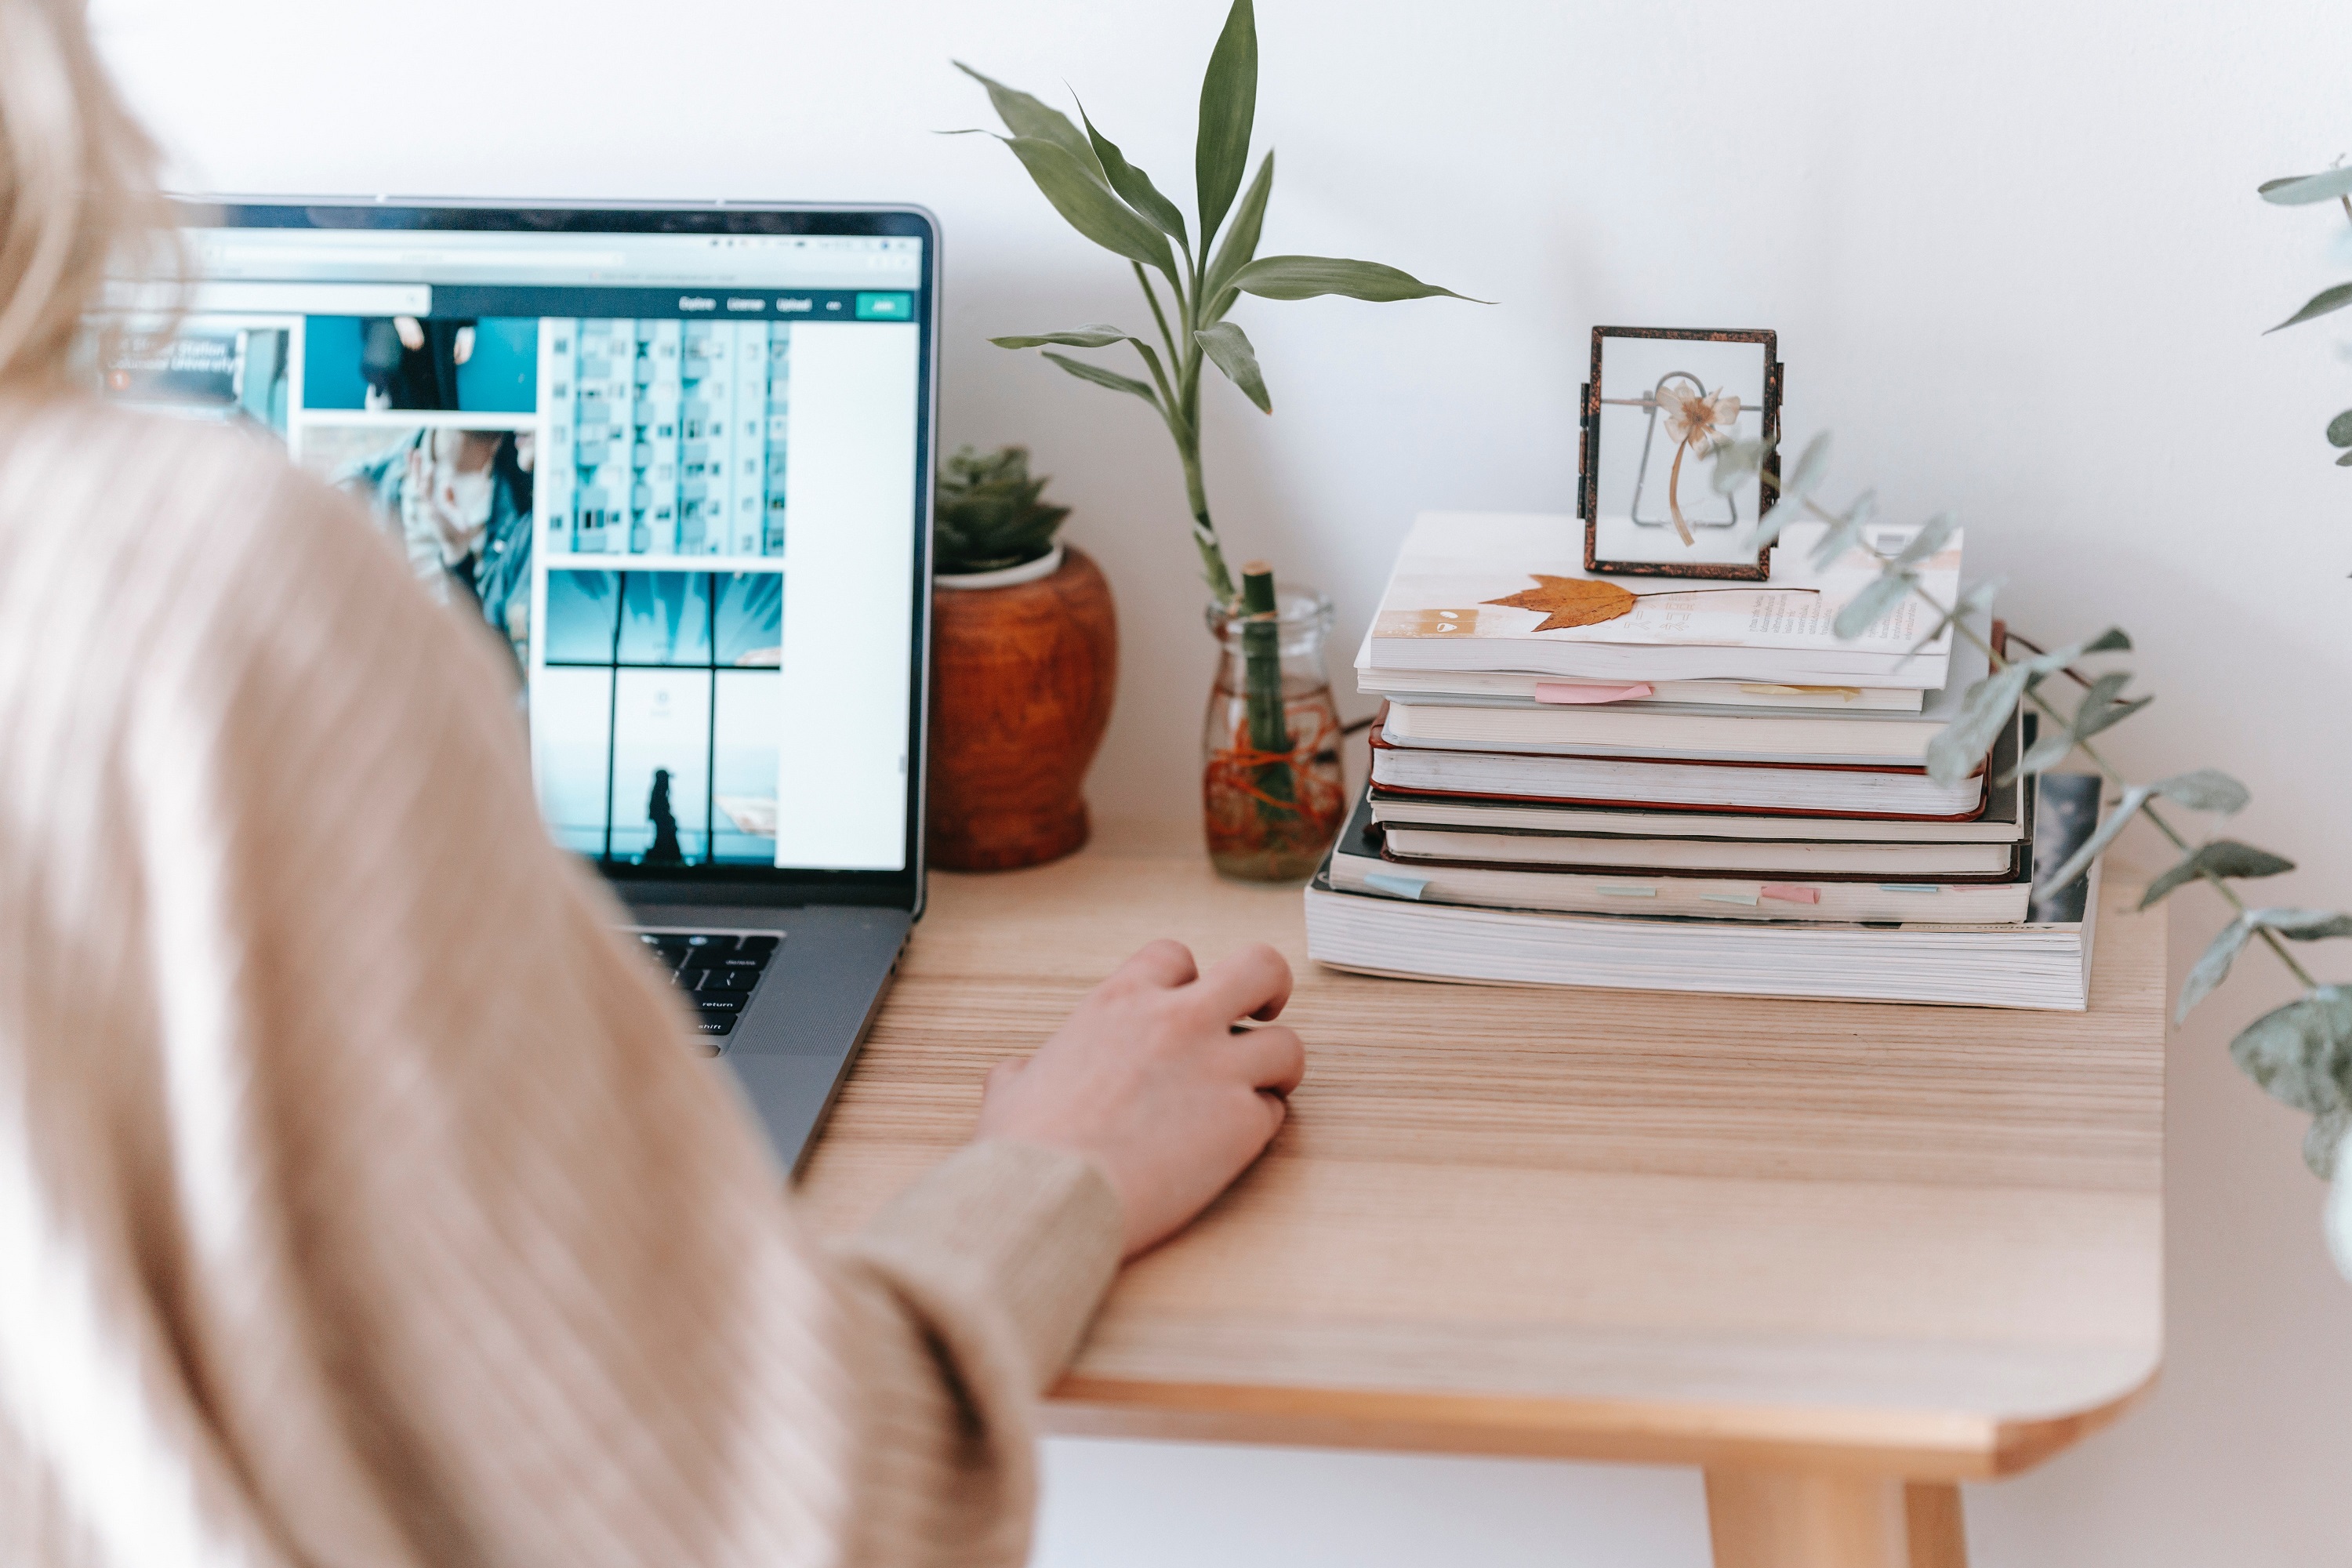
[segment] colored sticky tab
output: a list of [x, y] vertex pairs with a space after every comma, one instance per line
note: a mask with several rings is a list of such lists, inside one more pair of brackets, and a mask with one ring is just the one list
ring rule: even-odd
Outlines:
[[1607, 687], [1561, 682], [1541, 681], [1534, 687], [1534, 699], [1540, 703], [1561, 705], [1593, 705], [1646, 699], [1654, 695], [1654, 687], [1646, 682], [1619, 687]]
[[1702, 900], [1722, 902], [1750, 907], [1757, 905], [1759, 897], [1753, 893], [1705, 893], [1700, 895]]
[[1419, 900], [1428, 884], [1428, 879], [1380, 872], [1371, 872], [1365, 875], [1367, 884], [1380, 890], [1400, 897], [1413, 900]]
[[1765, 884], [1759, 889], [1759, 898], [1804, 904], [1817, 904], [1821, 901], [1818, 889], [1785, 884]]
[[1879, 885], [1879, 890], [1924, 894], [1938, 894], [1941, 889], [1938, 885], [1923, 884], [1884, 883]]
[[1656, 889], [1644, 886], [1629, 886], [1623, 885], [1612, 886], [1604, 885], [1594, 888], [1597, 893], [1609, 896], [1650, 898], [1656, 896]]

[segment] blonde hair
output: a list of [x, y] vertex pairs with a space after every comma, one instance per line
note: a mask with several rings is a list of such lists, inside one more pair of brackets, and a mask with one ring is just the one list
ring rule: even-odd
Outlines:
[[157, 146], [129, 111], [98, 58], [87, 24], [86, 0], [0, 0], [0, 384], [57, 381], [66, 373], [84, 313], [96, 300], [110, 264], [172, 271], [176, 250], [167, 206], [159, 192]]

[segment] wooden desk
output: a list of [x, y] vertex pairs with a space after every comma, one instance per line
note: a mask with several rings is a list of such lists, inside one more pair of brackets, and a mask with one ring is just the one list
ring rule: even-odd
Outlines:
[[1190, 1232], [1126, 1270], [1046, 1411], [1062, 1432], [1702, 1465], [1718, 1564], [1941, 1568], [1964, 1562], [1957, 1482], [2025, 1469], [2112, 1420], [2152, 1383], [2161, 1354], [2163, 914], [2134, 915], [2119, 877], [2103, 897], [2092, 1007], [2086, 1015], [1729, 999], [1626, 992], [1477, 988], [1354, 977], [1307, 964], [1298, 891], [1220, 883], [1188, 834], [1112, 830], [1072, 860], [1023, 873], [932, 878], [930, 912], [803, 1183], [802, 1204], [821, 1228], [848, 1228], [967, 1136], [986, 1068], [1033, 1047], [1116, 962], [1153, 935], [1174, 935], [1209, 960], [1250, 939], [1274, 942], [1299, 970], [1290, 1020], [1308, 1042], [1309, 1074], [1270, 1153]]

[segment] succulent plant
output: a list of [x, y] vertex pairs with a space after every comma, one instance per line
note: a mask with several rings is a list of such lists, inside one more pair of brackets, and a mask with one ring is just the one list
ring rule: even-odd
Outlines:
[[1051, 550], [1055, 532], [1070, 509], [1042, 503], [1041, 497], [1048, 478], [1029, 476], [1027, 449], [1015, 445], [985, 455], [966, 445], [950, 457], [940, 473], [935, 503], [935, 572], [946, 575], [1004, 570], [1041, 558]]

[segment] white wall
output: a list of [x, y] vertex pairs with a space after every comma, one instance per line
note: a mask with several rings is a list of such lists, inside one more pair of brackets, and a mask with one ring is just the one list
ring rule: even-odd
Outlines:
[[[2147, 770], [2223, 763], [2257, 792], [2243, 833], [2302, 860], [2278, 901], [2352, 901], [2347, 690], [2352, 476], [2330, 468], [2319, 428], [2352, 395], [2339, 329], [2259, 333], [2352, 264], [2341, 213], [2267, 209], [2252, 185], [2352, 150], [2343, 103], [2352, 13], [2326, 2], [1876, 5], [1823, 0], [1465, 1], [1264, 0], [1261, 139], [1282, 151], [1267, 249], [1367, 256], [1503, 304], [1245, 304], [1279, 414], [1269, 422], [1221, 385], [1208, 396], [1211, 489], [1230, 540], [1335, 594], [1345, 663], [1408, 517], [1420, 507], [1567, 509], [1573, 398], [1592, 322], [1772, 326], [1782, 333], [1791, 434], [1834, 426], [1844, 479], [1876, 484], [1895, 516], [1955, 506], [1969, 523], [1972, 564], [2010, 577], [2006, 614], [2047, 637], [2126, 624], [2159, 701], [2116, 748]], [[1143, 408], [982, 343], [992, 333], [1140, 318], [1124, 267], [1065, 231], [999, 147], [928, 132], [982, 123], [986, 107], [950, 54], [1044, 93], [1066, 79], [1163, 185], [1188, 184], [1190, 104], [1223, 0], [856, 0], [286, 5], [100, 0], [111, 56], [195, 183], [253, 191], [918, 199], [940, 213], [948, 237], [947, 438], [1031, 443], [1119, 592], [1128, 654], [1119, 708], [1092, 794], [1105, 809], [1184, 814], [1207, 663], [1174, 461]], [[2344, 1561], [2352, 1454], [2352, 1294], [2326, 1264], [2295, 1117], [2259, 1098], [2221, 1055], [2231, 1025], [2280, 996], [2259, 963], [2174, 1044], [2169, 1364], [2160, 1392], [2126, 1425], [2024, 1479], [1969, 1495], [1981, 1564], [2295, 1564]], [[1043, 1556], [1050, 1563], [1698, 1563], [1697, 1486], [1679, 1472], [1071, 1444], [1055, 1447]], [[2214, 921], [2185, 901], [2176, 973]]]

